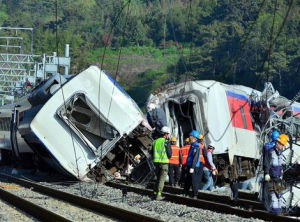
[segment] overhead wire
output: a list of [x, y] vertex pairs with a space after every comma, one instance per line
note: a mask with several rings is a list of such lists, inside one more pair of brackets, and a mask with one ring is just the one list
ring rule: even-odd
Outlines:
[[[186, 76], [185, 80], [187, 80], [187, 71], [188, 71], [184, 56], [184, 47], [183, 46], [181, 50], [180, 50], [180, 56], [179, 53], [176, 53], [178, 58], [178, 55], [181, 57], [179, 58], [186, 72]], [[179, 43], [176, 36], [175, 31], [174, 24], [172, 19], [170, 19], [170, 23], [172, 31], [173, 38], [176, 43], [176, 52], [178, 52], [179, 51], [178, 49]], [[189, 0], [189, 7], [187, 17], [187, 25], [185, 31], [186, 34], [187, 32], [187, 31], [190, 27], [190, 23], [191, 9], [192, 11], [191, 5], [191, 1], [193, 0]], [[168, 10], [168, 14], [169, 14], [171, 6], [170, 1], [171, 0], [167, 0]], [[174, 73], [175, 76], [176, 74], [176, 72], [177, 64], [175, 64]], [[185, 89], [185, 85], [184, 83], [184, 87]], [[191, 51], [191, 46], [190, 49]], [[185, 82], [186, 84], [186, 81]]]
[[[58, 63], [58, 73], [59, 71], [59, 55], [58, 30], [58, 0], [56, 0], [55, 9], [55, 38], [57, 55]], [[69, 132], [71, 136], [71, 138], [74, 154], [76, 166], [77, 174], [77, 176], [79, 180], [79, 186], [81, 195], [83, 194], [82, 192], [80, 176], [79, 168], [77, 160], [77, 155], [74, 141], [73, 134], [72, 130], [70, 126], [70, 123], [68, 123]], [[61, 74], [58, 74], [59, 76], [60, 81], [59, 82], [63, 100], [64, 108], [67, 113], [67, 108], [65, 96], [63, 87], [62, 86], [62, 81]], [[68, 119], [67, 121], [69, 121]]]
[[[278, 31], [275, 37], [276, 38], [273, 38], [269, 45], [269, 46], [265, 51], [265, 55], [261, 66], [259, 70], [257, 70], [263, 72], [265, 65], [265, 64], [268, 60], [268, 58], [270, 58], [274, 44], [276, 43], [278, 38], [282, 32], [288, 19], [288, 17], [291, 11], [294, 1], [295, 0], [290, 0], [289, 3], [288, 8], [285, 14], [284, 18]], [[255, 83], [255, 87], [254, 87], [255, 89], [261, 77], [259, 75], [256, 79]]]
[[260, 4], [254, 20], [249, 27], [247, 31], [242, 38], [243, 39], [240, 44], [240, 46], [238, 49], [238, 51], [232, 62], [230, 67], [228, 68], [224, 74], [224, 76], [226, 76], [230, 73], [237, 62], [237, 61], [240, 57], [249, 40], [251, 36], [251, 34], [258, 20], [259, 16], [261, 13], [265, 5], [266, 1], [267, 0], [262, 0], [261, 4]]
[[[116, 70], [115, 76], [114, 80], [115, 79], [111, 95], [111, 99], [110, 100], [108, 112], [106, 116], [107, 121], [109, 119], [110, 109], [111, 111], [111, 106], [116, 85], [118, 76], [119, 74], [120, 63], [122, 50], [122, 46], [124, 42], [125, 31], [123, 31], [122, 36], [120, 48], [118, 54], [118, 60]], [[131, 0], [129, 0], [127, 6], [127, 12], [125, 16], [125, 22], [124, 24], [125, 30], [127, 25], [129, 12], [131, 1]], [[105, 131], [108, 124], [109, 123], [105, 122], [106, 126], [105, 127]]]
[[[275, 43], [287, 21], [288, 16], [291, 10], [293, 4], [293, 0], [290, 0], [289, 4], [288, 9], [284, 17], [283, 21], [277, 34], [276, 33], [276, 37], [271, 41], [269, 48], [266, 52], [266, 54], [271, 52], [271, 49]], [[215, 141], [219, 141], [225, 134], [232, 121], [235, 114], [238, 110], [236, 110], [232, 113], [234, 113], [231, 118], [225, 129], [225, 131], [221, 134], [220, 138], [216, 139], [209, 131], [209, 133]], [[252, 30], [255, 24], [262, 9], [265, 3], [265, 0], [263, 0], [258, 11], [257, 17], [256, 18], [255, 23], [252, 23], [250, 30]], [[258, 82], [259, 78], [256, 79], [258, 80], [256, 80], [251, 94], [252, 94], [257, 87]], [[241, 106], [243, 109], [248, 103], [248, 101]], [[264, 59], [262, 67], [264, 67], [264, 65], [266, 61], [266, 59]], [[248, 36], [250, 36], [250, 31], [249, 31]], [[244, 41], [245, 44], [248, 41]], [[249, 39], [247, 36], [246, 40]], [[244, 45], [243, 47], [240, 48], [244, 48]], [[231, 69], [233, 67], [232, 65]]]
[[[190, 19], [192, 10], [191, 4], [192, 0], [189, 0], [189, 10], [188, 15], [187, 22], [189, 26], [187, 26], [187, 28], [186, 33], [188, 29], [189, 30], [190, 30], [191, 33], [190, 47], [189, 50], [189, 64], [191, 61], [190, 62], [191, 58], [191, 54], [192, 46], [193, 35], [191, 30], [190, 29]], [[182, 97], [185, 91], [186, 84], [188, 76], [188, 71], [186, 66], [185, 65], [186, 72], [185, 77], [184, 84], [181, 96]], [[183, 58], [184, 60], [184, 55]]]
[[[101, 107], [100, 103], [101, 99], [101, 86], [102, 76], [104, 61], [106, 53], [107, 47], [108, 47], [108, 43], [106, 43], [104, 49], [101, 62], [99, 78], [98, 91], [98, 107], [99, 115], [101, 112]], [[110, 28], [107, 41], [110, 41], [111, 36], [113, 31], [119, 22], [120, 19], [124, 9], [128, 6], [128, 11], [131, 0], [129, 0], [122, 5]], [[100, 171], [102, 171], [102, 167], [103, 163], [102, 164], [103, 156], [103, 144], [101, 144], [100, 147]], [[105, 132], [109, 120], [108, 117], [109, 116], [112, 99], [112, 94], [108, 112], [105, 123], [104, 132]], [[98, 184], [95, 180], [94, 190], [93, 188], [92, 193], [91, 191], [92, 196], [95, 196], [98, 189]], [[119, 67], [120, 55], [121, 53], [119, 52], [117, 69], [116, 74], [116, 78], [117, 76]], [[101, 122], [99, 119], [99, 126], [100, 138], [101, 136]], [[114, 82], [113, 93], [115, 88], [116, 82]]]
[[[104, 62], [105, 57], [107, 48], [108, 46], [108, 42], [106, 45], [105, 43], [104, 51], [102, 57], [100, 69], [99, 81], [98, 88], [98, 106], [99, 114], [101, 109], [100, 103], [101, 99], [101, 91], [102, 73]], [[110, 28], [108, 36], [108, 41], [110, 41], [111, 36], [114, 29], [118, 23], [123, 11], [126, 7], [128, 3], [129, 2], [127, 2], [122, 5], [122, 6], [114, 20]], [[100, 168], [102, 168], [103, 149], [102, 145], [101, 144], [100, 151]], [[101, 121], [99, 121], [99, 126], [100, 138], [101, 136]]]
[[[274, 3], [273, 18], [272, 24], [270, 32], [270, 43], [273, 39], [273, 35], [274, 31], [275, 22], [277, 7], [277, 0], [275, 0]], [[270, 65], [270, 56], [271, 56], [269, 53], [267, 60], [269, 61], [268, 64], [268, 68], [266, 74], [266, 80], [268, 83], [269, 79]]]

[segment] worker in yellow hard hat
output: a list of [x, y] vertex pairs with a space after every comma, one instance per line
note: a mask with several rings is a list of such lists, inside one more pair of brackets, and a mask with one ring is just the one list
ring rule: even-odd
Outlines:
[[289, 138], [286, 134], [280, 134], [277, 139], [276, 138], [275, 144], [272, 148], [267, 151], [265, 151], [264, 159], [265, 185], [264, 187], [266, 187], [264, 191], [265, 201], [265, 205], [270, 213], [277, 214], [277, 215], [281, 214], [282, 208], [281, 210], [281, 206], [277, 204], [273, 205], [272, 203], [280, 202], [281, 192], [280, 194], [278, 190], [272, 188], [274, 188], [278, 183], [281, 183], [281, 179], [283, 175], [283, 170], [282, 166], [284, 163], [282, 152], [283, 148], [288, 144]]
[[204, 146], [204, 135], [203, 134], [199, 134], [198, 140], [199, 144], [202, 144], [200, 145]]
[[170, 159], [169, 160], [169, 182], [171, 186], [177, 186], [178, 183], [180, 178], [180, 165], [182, 161], [182, 157], [181, 154], [180, 149], [177, 145], [177, 139], [176, 137], [172, 137], [171, 139], [171, 143], [172, 155]]

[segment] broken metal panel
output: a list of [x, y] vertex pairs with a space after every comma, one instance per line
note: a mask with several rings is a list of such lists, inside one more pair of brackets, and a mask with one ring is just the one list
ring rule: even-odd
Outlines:
[[[48, 81], [31, 94], [35, 94], [28, 100], [35, 106], [23, 115], [23, 120], [19, 123], [24, 127], [20, 131], [31, 147], [51, 166], [65, 173], [82, 180], [88, 179], [88, 173], [93, 172], [95, 176], [98, 174], [97, 169], [101, 171], [103, 166], [107, 166], [106, 170], [116, 167], [117, 170], [125, 168], [124, 158], [137, 153], [146, 158], [141, 147], [133, 149], [127, 143], [127, 138], [141, 126], [148, 127], [142, 113], [135, 103], [114, 81], [98, 68], [92, 66], [63, 84], [62, 88], [56, 87], [55, 81], [50, 82]], [[119, 146], [121, 142], [125, 143], [123, 151]], [[124, 150], [128, 150], [128, 154], [124, 155]], [[105, 159], [107, 153], [110, 158]], [[51, 90], [54, 86], [56, 90]]]

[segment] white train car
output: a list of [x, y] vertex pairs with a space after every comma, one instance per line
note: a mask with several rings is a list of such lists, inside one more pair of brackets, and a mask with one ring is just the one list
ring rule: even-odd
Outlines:
[[[205, 144], [213, 143], [216, 146], [215, 153], [216, 162], [223, 178], [235, 179], [237, 178], [244, 179], [253, 177], [262, 154], [261, 126], [253, 118], [251, 114], [251, 100], [254, 95], [259, 98], [263, 93], [248, 87], [237, 85], [229, 85], [214, 81], [189, 81], [181, 83], [177, 85], [171, 85], [166, 87], [149, 97], [148, 103], [153, 103], [165, 111], [168, 124], [172, 131], [172, 135], [178, 137], [180, 147], [193, 128], [205, 135]], [[298, 110], [299, 104], [294, 104], [293, 109]]]
[[[27, 143], [39, 156], [49, 166], [64, 174], [74, 177], [80, 180], [85, 180], [91, 177], [99, 175], [100, 173], [105, 174], [100, 170], [107, 169], [109, 173], [113, 173], [122, 168], [126, 168], [126, 163], [131, 163], [135, 155], [139, 154], [141, 156], [147, 158], [147, 150], [143, 150], [141, 144], [133, 144], [130, 138], [141, 136], [140, 130], [145, 129], [151, 129], [137, 105], [113, 79], [107, 75], [96, 66], [92, 66], [84, 71], [67, 80], [57, 75], [53, 77], [32, 92], [28, 97], [28, 101], [31, 103], [32, 107], [20, 115], [19, 119], [18, 130]], [[60, 87], [60, 80], [62, 87]]]
[[22, 107], [21, 112], [24, 106], [24, 109], [27, 105], [23, 104], [19, 107], [17, 104], [8, 104], [10, 105], [0, 106], [0, 140], [1, 162], [3, 164], [10, 164], [21, 159], [23, 160], [22, 163], [23, 167], [32, 167], [32, 160], [33, 152], [31, 148], [29, 147], [15, 127], [12, 127], [13, 122], [12, 121], [12, 116], [16, 106], [18, 106], [16, 109]]

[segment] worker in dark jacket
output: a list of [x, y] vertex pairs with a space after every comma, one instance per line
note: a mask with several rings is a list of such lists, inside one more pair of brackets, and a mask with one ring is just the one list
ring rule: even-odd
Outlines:
[[270, 150], [265, 150], [264, 159], [264, 170], [265, 174], [264, 193], [264, 202], [266, 207], [269, 212], [279, 215], [282, 211], [280, 202], [281, 200], [281, 194], [276, 187], [278, 187], [282, 183], [281, 179], [283, 175], [283, 170], [282, 166], [284, 162], [283, 160], [282, 153], [283, 148], [287, 145], [289, 137], [285, 134], [281, 134], [276, 140], [275, 144]]
[[180, 178], [180, 165], [182, 162], [182, 158], [181, 154], [180, 149], [176, 144], [177, 140], [176, 137], [172, 137], [171, 139], [171, 143], [172, 155], [170, 159], [169, 160], [169, 182], [171, 186], [177, 186]]
[[151, 127], [154, 128], [153, 137], [155, 139], [160, 136], [162, 127], [167, 125], [166, 115], [163, 109], [159, 108], [153, 103], [149, 103], [147, 106], [147, 119]]
[[195, 130], [193, 130], [190, 134], [190, 140], [191, 144], [188, 155], [187, 162], [187, 175], [184, 188], [185, 194], [186, 195], [188, 195], [190, 188], [192, 184], [193, 195], [193, 199], [197, 199], [199, 186], [201, 182], [203, 174], [204, 154], [204, 146], [198, 143], [197, 141], [199, 137], [199, 132]]
[[163, 135], [154, 141], [153, 146], [153, 161], [155, 168], [156, 179], [156, 183], [154, 187], [154, 193], [156, 196], [156, 200], [162, 200], [162, 193], [164, 185], [164, 183], [168, 173], [168, 169], [169, 159], [172, 155], [172, 152], [170, 144], [168, 141], [170, 132], [169, 128], [165, 126], [163, 127], [162, 127], [161, 131]]
[[281, 134], [276, 140], [275, 144], [272, 148], [265, 152], [264, 160], [264, 164], [265, 180], [268, 181], [272, 180], [273, 181], [279, 181], [283, 174], [282, 164], [284, 163], [283, 158], [281, 154], [284, 147], [287, 145], [288, 141], [288, 136], [285, 134]]

